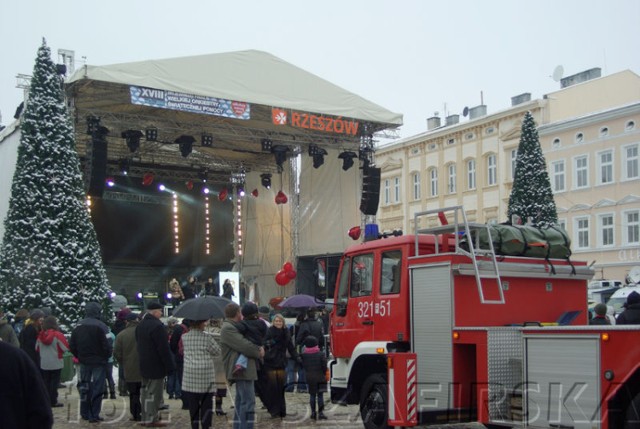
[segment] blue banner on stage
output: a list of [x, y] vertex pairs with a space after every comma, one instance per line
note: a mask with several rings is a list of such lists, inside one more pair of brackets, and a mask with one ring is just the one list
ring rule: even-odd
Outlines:
[[247, 103], [211, 97], [187, 94], [172, 91], [157, 89], [134, 86], [130, 86], [131, 103], [134, 104], [187, 112], [219, 116], [236, 119], [250, 120], [250, 105]]

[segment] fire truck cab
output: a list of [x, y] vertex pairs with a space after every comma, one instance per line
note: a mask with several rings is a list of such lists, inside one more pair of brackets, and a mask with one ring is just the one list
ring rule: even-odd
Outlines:
[[359, 404], [363, 424], [370, 429], [472, 421], [504, 427], [569, 428], [622, 428], [640, 424], [640, 326], [588, 326], [587, 301], [587, 283], [594, 271], [583, 262], [496, 255], [490, 240], [488, 249], [482, 249], [473, 239], [474, 231], [488, 226], [468, 222], [461, 206], [416, 213], [415, 226], [443, 213], [453, 223], [418, 230], [417, 234], [368, 241], [349, 247], [342, 257], [331, 316], [331, 399], [334, 403]]

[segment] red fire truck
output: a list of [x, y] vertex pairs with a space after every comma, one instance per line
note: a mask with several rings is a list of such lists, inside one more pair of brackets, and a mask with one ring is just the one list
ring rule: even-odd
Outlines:
[[640, 408], [640, 326], [589, 326], [587, 310], [587, 283], [594, 271], [583, 262], [497, 255], [491, 243], [483, 249], [470, 238], [487, 225], [469, 223], [461, 206], [417, 213], [413, 223], [419, 226], [437, 215], [450, 219], [450, 224], [419, 229], [417, 234], [366, 241], [348, 248], [341, 260], [331, 317], [331, 398], [333, 403], [358, 404], [365, 427], [372, 429], [472, 421], [490, 426], [525, 428], [638, 428]]

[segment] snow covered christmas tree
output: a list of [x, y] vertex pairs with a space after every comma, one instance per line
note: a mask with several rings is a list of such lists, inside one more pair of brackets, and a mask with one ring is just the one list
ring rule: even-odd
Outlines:
[[534, 226], [542, 227], [555, 224], [557, 220], [557, 213], [548, 175], [544, 156], [541, 149], [535, 122], [531, 113], [527, 112], [524, 117], [521, 129], [521, 136], [518, 148], [514, 178], [513, 188], [509, 198], [508, 210], [507, 214], [510, 221], [513, 215], [519, 216], [524, 224], [530, 217]]
[[84, 303], [94, 300], [108, 306], [108, 284], [95, 231], [89, 217], [86, 205], [79, 159], [75, 145], [74, 132], [63, 96], [62, 81], [52, 60], [50, 49], [44, 40], [38, 51], [25, 110], [21, 120], [21, 137], [7, 216], [5, 220], [5, 233], [0, 251], [0, 305], [6, 310], [14, 312], [21, 308], [31, 309], [49, 307], [60, 320], [62, 327], [68, 329], [84, 316]]

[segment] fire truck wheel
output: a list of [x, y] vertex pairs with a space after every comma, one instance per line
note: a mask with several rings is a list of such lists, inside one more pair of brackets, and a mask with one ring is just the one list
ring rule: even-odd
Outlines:
[[626, 410], [625, 416], [625, 420], [624, 429], [640, 429], [640, 392], [634, 398], [628, 406]]
[[389, 428], [387, 423], [388, 419], [388, 413], [387, 382], [386, 378], [381, 374], [373, 374], [367, 378], [362, 388], [360, 398], [360, 411], [363, 422], [366, 429], [385, 429]]

